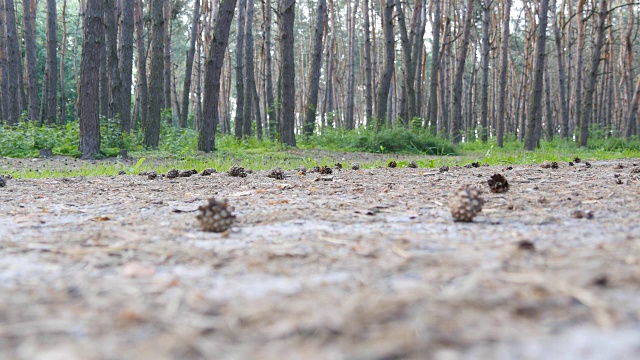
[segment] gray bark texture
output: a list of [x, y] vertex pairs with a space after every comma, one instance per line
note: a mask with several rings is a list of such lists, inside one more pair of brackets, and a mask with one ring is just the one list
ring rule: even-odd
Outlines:
[[505, 118], [506, 104], [506, 91], [508, 67], [509, 37], [510, 12], [512, 0], [505, 0], [504, 7], [501, 46], [501, 60], [499, 86], [498, 94], [497, 131], [497, 147], [503, 147], [504, 143]]
[[235, 135], [236, 138], [243, 138], [244, 106], [244, 85], [245, 81], [244, 76], [244, 55], [245, 45], [244, 41], [245, 21], [246, 0], [238, 0], [238, 12], [236, 36], [236, 45], [235, 49], [236, 53], [235, 81], [236, 99], [236, 110], [234, 123]]
[[120, 30], [119, 65], [119, 75], [121, 78], [121, 94], [122, 102], [120, 106], [120, 113], [121, 129], [125, 134], [131, 131], [131, 91], [132, 81], [133, 59], [133, 48], [134, 16], [134, 0], [122, 0], [122, 10], [120, 18]]
[[471, 24], [474, 13], [474, 0], [468, 0], [465, 13], [464, 25], [459, 55], [457, 62], [457, 66], [455, 74], [453, 89], [453, 116], [450, 131], [451, 140], [455, 144], [460, 143], [462, 136], [461, 132], [463, 123], [462, 108], [462, 100], [463, 78], [466, 60], [466, 56], [469, 43]]
[[148, 118], [145, 130], [144, 145], [149, 148], [157, 148], [159, 144], [160, 126], [160, 119], [164, 96], [163, 87], [163, 62], [164, 54], [163, 31], [164, 24], [163, 9], [163, 0], [151, 0], [151, 19], [152, 23], [151, 32], [151, 58], [149, 76], [149, 85]]
[[190, 39], [185, 68], [185, 74], [182, 97], [182, 109], [178, 126], [182, 128], [187, 128], [190, 99], [191, 85], [193, 65], [195, 53], [195, 48], [198, 31], [198, 26], [200, 15], [200, 0], [195, 0], [190, 34]]
[[116, 118], [121, 112], [120, 108], [122, 101], [122, 84], [120, 75], [118, 69], [119, 65], [118, 54], [118, 24], [115, 13], [116, 3], [114, 0], [104, 0], [104, 27], [106, 51], [107, 71], [109, 82], [109, 103], [108, 118]]
[[532, 151], [538, 146], [540, 130], [542, 123], [541, 115], [542, 113], [541, 108], [543, 92], [543, 86], [546, 51], [546, 37], [548, 5], [548, 0], [541, 0], [539, 8], [539, 18], [537, 38], [536, 42], [533, 75], [533, 92], [530, 98], [530, 103], [528, 108], [524, 149]]
[[489, 31], [491, 16], [491, 7], [493, 3], [493, 0], [485, 0], [483, 6], [482, 44], [481, 63], [481, 110], [481, 132], [480, 136], [482, 142], [487, 142], [488, 134], [488, 104], [489, 98], [488, 94], [489, 86], [489, 56], [490, 44]]
[[372, 74], [373, 72], [371, 60], [372, 51], [371, 46], [370, 18], [369, 13], [369, 0], [364, 0], [363, 3], [364, 29], [364, 56], [363, 54], [365, 65], [365, 100], [366, 106], [365, 111], [367, 124], [372, 119], [373, 113], [373, 93]]
[[38, 88], [37, 81], [38, 75], [37, 68], [36, 45], [35, 29], [34, 27], [36, 15], [36, 4], [35, 0], [23, 0], [23, 24], [26, 59], [27, 81], [28, 111], [28, 118], [33, 121], [38, 120]]
[[22, 109], [20, 105], [20, 86], [19, 75], [22, 71], [19, 45], [19, 41], [17, 36], [17, 32], [14, 3], [13, 0], [5, 0], [5, 15], [6, 37], [7, 59], [6, 73], [7, 79], [7, 86], [6, 90], [7, 96], [7, 119], [9, 124], [15, 124], [21, 115]]
[[566, 81], [564, 58], [564, 50], [562, 44], [562, 35], [558, 26], [555, 14], [555, 3], [551, 8], [551, 20], [555, 41], [557, 54], [558, 78], [560, 102], [561, 121], [560, 128], [560, 134], [563, 139], [568, 139], [569, 135], [569, 113], [567, 100]]
[[253, 107], [259, 105], [253, 103], [253, 93], [255, 89], [254, 60], [254, 45], [253, 28], [254, 6], [254, 0], [247, 0], [246, 8], [245, 31], [245, 47], [244, 76], [246, 85], [244, 91], [244, 108], [243, 112], [244, 116], [243, 123], [243, 136], [247, 137], [252, 135]]
[[295, 131], [295, 80], [294, 35], [295, 5], [295, 0], [279, 0], [279, 11], [280, 19], [279, 24], [281, 72], [280, 73], [281, 95], [281, 114], [280, 141], [284, 144], [294, 147], [296, 146]]
[[137, 90], [139, 98], [140, 120], [141, 129], [146, 129], [148, 120], [148, 84], [146, 64], [147, 59], [146, 54], [146, 49], [144, 39], [143, 6], [142, 0], [136, 0], [134, 11], [134, 16], [136, 36], [137, 60], [137, 71], [138, 75], [137, 84]]
[[326, 0], [319, 0], [318, 3], [316, 22], [313, 38], [313, 50], [311, 58], [311, 67], [309, 73], [309, 84], [308, 97], [305, 112], [305, 120], [304, 133], [307, 137], [313, 135], [315, 129], [316, 123], [320, 77], [322, 64], [322, 54], [323, 46], [322, 42], [324, 33], [324, 29], [327, 10], [326, 4]]
[[384, 61], [381, 70], [380, 79], [376, 95], [376, 102], [377, 106], [376, 117], [376, 130], [383, 128], [386, 124], [388, 115], [387, 102], [389, 96], [389, 92], [394, 69], [394, 41], [393, 18], [393, 11], [395, 4], [395, 0], [385, 0], [382, 23], [384, 36]]
[[82, 158], [86, 159], [93, 158], [95, 154], [100, 153], [100, 130], [98, 94], [99, 90], [99, 64], [100, 48], [103, 47], [101, 34], [103, 30], [103, 0], [87, 0], [84, 21], [84, 28], [80, 80], [81, 82], [79, 98], [80, 108], [80, 142], [79, 149], [82, 154]]

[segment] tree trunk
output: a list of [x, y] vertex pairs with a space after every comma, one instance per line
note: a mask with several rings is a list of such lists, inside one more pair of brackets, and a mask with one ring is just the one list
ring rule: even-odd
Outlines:
[[285, 145], [296, 147], [295, 130], [295, 81], [294, 36], [295, 4], [295, 0], [279, 0], [279, 12], [280, 18], [279, 25], [281, 70], [280, 73], [281, 95], [281, 114], [280, 141]]
[[82, 158], [87, 159], [91, 158], [96, 154], [100, 154], [100, 130], [98, 97], [99, 87], [98, 79], [100, 75], [99, 70], [99, 63], [100, 49], [104, 46], [101, 42], [103, 37], [99, 35], [103, 32], [103, 0], [87, 0], [84, 21], [84, 29], [81, 66], [81, 83], [79, 97], [80, 109], [80, 142], [79, 149], [82, 154]]
[[272, 69], [271, 44], [271, 21], [272, 17], [271, 12], [271, 0], [265, 0], [263, 3], [264, 25], [265, 60], [265, 80], [267, 107], [267, 111], [268, 119], [267, 123], [269, 130], [268, 136], [271, 140], [275, 140], [277, 136], [278, 126], [275, 109], [276, 105], [274, 97]]
[[322, 63], [322, 56], [324, 31], [326, 12], [326, 0], [319, 0], [318, 4], [316, 22], [313, 38], [313, 52], [311, 58], [312, 63], [309, 73], [309, 84], [308, 97], [305, 112], [305, 120], [304, 133], [307, 137], [313, 135], [315, 129], [316, 123], [318, 100], [319, 86]]
[[235, 49], [236, 55], [236, 62], [235, 73], [236, 77], [235, 81], [236, 99], [236, 108], [234, 124], [235, 134], [236, 138], [243, 138], [244, 106], [244, 55], [245, 45], [244, 40], [245, 20], [246, 0], [238, 0], [238, 12], [236, 38], [236, 45]]
[[67, 6], [67, 1], [63, 0], [63, 7], [61, 16], [63, 29], [62, 34], [62, 40], [60, 48], [60, 55], [59, 76], [60, 96], [61, 102], [60, 100], [59, 114], [58, 118], [59, 124], [64, 124], [66, 121], [66, 115], [67, 99], [65, 89], [65, 60], [67, 37], [67, 22], [66, 18]]
[[218, 120], [218, 109], [220, 90], [220, 83], [221, 71], [224, 61], [225, 54], [227, 46], [231, 23], [233, 19], [236, 0], [222, 0], [214, 29], [213, 37], [209, 46], [209, 51], [205, 69], [204, 94], [205, 100], [203, 110], [203, 117], [200, 123], [198, 143], [198, 150], [208, 152], [215, 150], [215, 130]]
[[7, 60], [6, 73], [8, 86], [5, 90], [7, 94], [7, 103], [5, 103], [8, 109], [7, 114], [7, 119], [10, 125], [15, 124], [19, 119], [21, 115], [22, 109], [20, 105], [20, 87], [19, 74], [22, 72], [20, 51], [16, 25], [15, 10], [13, 0], [5, 0], [5, 16], [6, 36]]
[[142, 0], [136, 0], [134, 11], [136, 37], [137, 59], [137, 72], [138, 76], [137, 83], [137, 90], [139, 95], [140, 123], [143, 130], [147, 129], [148, 119], [148, 103], [149, 99], [148, 92], [148, 87], [146, 63], [147, 63], [146, 48], [144, 40], [143, 6]]
[[[106, 35], [104, 32], [104, 23], [103, 28], [100, 34], [101, 38], [101, 44], [99, 61], [100, 65], [99, 87], [100, 107], [100, 116], [104, 117], [108, 117], [109, 113], [109, 94], [110, 90], [109, 81], [107, 60], [106, 41]], [[104, 13], [103, 18], [104, 20]]]
[[539, 145], [539, 139], [540, 129], [542, 125], [541, 114], [541, 107], [543, 92], [543, 80], [545, 64], [546, 48], [546, 37], [548, 6], [548, 0], [540, 0], [539, 15], [538, 34], [535, 51], [535, 61], [533, 79], [533, 92], [531, 98], [527, 116], [527, 128], [525, 136], [525, 144], [524, 149], [532, 151]]
[[28, 109], [28, 118], [33, 121], [38, 120], [38, 87], [37, 83], [38, 75], [36, 49], [36, 37], [34, 25], [36, 16], [36, 0], [23, 0], [23, 21], [26, 59], [27, 81]]
[[164, 93], [163, 90], [163, 59], [164, 55], [163, 32], [163, 25], [164, 21], [163, 12], [163, 0], [151, 0], [151, 19], [152, 23], [150, 43], [151, 41], [151, 58], [150, 67], [148, 112], [147, 127], [145, 128], [144, 145], [149, 148], [157, 148], [159, 144], [161, 107], [162, 107]]
[[366, 121], [367, 125], [372, 120], [373, 112], [373, 94], [372, 73], [373, 73], [371, 57], [372, 57], [369, 9], [369, 0], [364, 0], [363, 3], [364, 27], [364, 50], [365, 72], [365, 101], [366, 105], [365, 111]]
[[355, 85], [355, 61], [357, 44], [357, 40], [355, 34], [355, 28], [356, 16], [358, 5], [358, 0], [356, 0], [352, 5], [348, 3], [346, 5], [351, 7], [351, 18], [349, 19], [348, 42], [348, 51], [347, 66], [348, 70], [347, 89], [347, 94], [345, 114], [345, 129], [350, 130], [354, 129]]
[[600, 0], [600, 7], [596, 30], [596, 40], [593, 48], [591, 66], [586, 81], [583, 106], [581, 114], [580, 129], [580, 146], [585, 147], [588, 145], [588, 137], [589, 133], [588, 128], [592, 115], [593, 101], [593, 96], [595, 89], [601, 55], [601, 50], [604, 43], [604, 38], [605, 22], [608, 15], [608, 4], [607, 0]]
[[253, 107], [259, 105], [253, 103], [253, 97], [255, 89], [254, 58], [253, 15], [254, 17], [254, 0], [247, 0], [245, 27], [245, 59], [244, 63], [245, 67], [245, 72], [244, 77], [246, 81], [244, 100], [244, 107], [243, 112], [244, 116], [243, 123], [243, 136], [247, 137], [251, 136], [253, 116]]
[[511, 0], [505, 0], [504, 6], [503, 23], [501, 45], [501, 60], [498, 98], [497, 125], [497, 147], [503, 147], [504, 143], [505, 118], [506, 106], [506, 90], [507, 82], [508, 64], [509, 38], [510, 34], [509, 30], [510, 18]]
[[181, 116], [178, 124], [180, 128], [186, 128], [188, 123], [188, 118], [190, 98], [193, 64], [195, 52], [195, 47], [198, 34], [198, 26], [200, 15], [200, 0], [194, 0], [194, 8], [192, 17], [191, 32], [189, 50], [188, 49], [185, 70], [185, 74], [182, 97], [182, 107]]
[[450, 130], [452, 142], [457, 145], [461, 140], [461, 133], [463, 120], [462, 113], [462, 101], [463, 79], [464, 72], [472, 22], [474, 15], [474, 0], [468, 0], [466, 10], [466, 14], [462, 36], [462, 43], [460, 47], [459, 57], [457, 61], [457, 67], [455, 75], [453, 91], [453, 116]]
[[562, 45], [562, 35], [558, 26], [555, 14], [555, 4], [551, 8], [551, 20], [555, 39], [557, 55], [558, 77], [560, 101], [561, 123], [560, 130], [561, 128], [560, 134], [563, 139], [568, 139], [569, 135], [569, 115], [565, 80], [564, 49]]
[[122, 102], [122, 87], [121, 78], [118, 69], [119, 62], [118, 57], [118, 22], [116, 18], [116, 4], [114, 0], [104, 0], [104, 30], [105, 36], [107, 73], [109, 81], [109, 97], [108, 118], [115, 118], [121, 113], [120, 106]]
[[384, 60], [380, 75], [380, 80], [378, 86], [376, 97], [377, 110], [376, 113], [376, 130], [383, 128], [387, 122], [388, 112], [388, 102], [391, 80], [394, 70], [394, 40], [393, 17], [393, 10], [395, 6], [395, 0], [385, 0], [382, 23], [384, 36]]
[[[412, 58], [412, 42], [408, 35], [404, 12], [401, 5], [400, 0], [395, 0], [395, 4], [397, 12], [398, 26], [400, 30], [402, 53], [402, 60], [404, 76], [403, 83], [406, 89], [407, 109], [406, 119], [401, 119], [406, 125], [413, 117], [417, 116], [416, 109], [416, 101], [414, 84], [415, 80], [415, 70]], [[418, 7], [421, 2], [417, 2], [415, 12], [419, 11]]]
[[573, 123], [579, 126], [580, 122], [580, 113], [582, 109], [582, 94], [583, 84], [582, 77], [584, 70], [584, 66], [583, 53], [585, 45], [585, 26], [583, 18], [583, 12], [585, 0], [578, 0], [576, 19], [578, 26], [577, 52], [575, 76], [575, 96], [575, 102], [573, 107], [575, 110]]
[[9, 119], [9, 96], [8, 92], [9, 86], [9, 66], [7, 56], [7, 46], [6, 25], [5, 20], [6, 10], [4, 1], [0, 0], [0, 69], [1, 73], [0, 82], [0, 103], [1, 107], [0, 119], [5, 121]]
[[627, 139], [631, 138], [632, 136], [636, 135], [637, 129], [637, 121], [636, 123], [637, 117], [638, 107], [640, 100], [640, 79], [638, 79], [636, 87], [629, 112], [627, 121], [627, 125], [625, 135]]
[[[171, 73], [172, 75], [171, 66], [171, 33], [172, 29], [171, 2], [170, 0], [163, 0], [163, 16], [164, 20], [162, 29], [163, 37], [163, 84], [162, 82], [163, 90], [163, 102], [162, 109], [172, 109], [171, 92]], [[173, 119], [167, 117], [167, 121], [171, 124]]]
[[488, 99], [489, 81], [489, 51], [490, 47], [489, 40], [489, 29], [491, 17], [491, 5], [493, 4], [493, 0], [485, 0], [483, 6], [483, 28], [482, 37], [481, 68], [481, 97], [480, 101], [481, 111], [481, 122], [480, 137], [482, 142], [487, 142], [488, 134], [488, 105], [489, 97]]
[[432, 59], [430, 75], [429, 94], [429, 100], [427, 116], [426, 126], [429, 121], [438, 123], [438, 94], [437, 96], [439, 65], [440, 67], [440, 35], [441, 17], [440, 0], [433, 0], [434, 12], [432, 26]]
[[120, 17], [120, 34], [119, 63], [119, 75], [121, 78], [121, 95], [122, 101], [120, 107], [120, 120], [122, 132], [127, 133], [131, 131], [131, 94], [132, 78], [133, 56], [133, 42], [134, 20], [134, 0], [122, 0], [122, 11]]

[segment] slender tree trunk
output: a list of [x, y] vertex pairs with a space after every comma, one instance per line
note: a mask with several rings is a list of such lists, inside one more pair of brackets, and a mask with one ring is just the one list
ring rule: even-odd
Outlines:
[[121, 78], [121, 92], [120, 117], [121, 129], [125, 134], [131, 131], [131, 92], [132, 82], [133, 52], [134, 12], [134, 0], [122, 0], [122, 10], [120, 18], [120, 31], [119, 56], [119, 75]]
[[0, 106], [1, 110], [0, 117], [0, 121], [5, 121], [9, 119], [9, 97], [8, 93], [9, 85], [9, 66], [7, 56], [7, 46], [6, 25], [5, 18], [6, 14], [5, 1], [0, 0], [0, 68], [1, 74], [0, 81]]
[[[551, 97], [550, 92], [551, 94], [551, 84], [550, 77], [548, 69], [545, 70], [544, 77], [545, 99], [546, 117], [545, 121], [547, 126], [547, 140], [551, 141], [554, 137], [555, 130], [555, 126], [552, 112]], [[548, 61], [548, 60], [544, 62], [548, 65]]]
[[236, 55], [236, 62], [235, 73], [236, 77], [235, 81], [236, 99], [236, 108], [234, 125], [236, 138], [243, 138], [244, 106], [244, 55], [245, 45], [244, 40], [245, 20], [246, 0], [238, 0], [238, 12], [236, 36], [236, 45], [235, 49]]
[[82, 154], [82, 158], [87, 159], [91, 158], [96, 154], [100, 154], [100, 130], [98, 97], [99, 85], [99, 63], [100, 49], [104, 46], [101, 42], [104, 37], [100, 36], [103, 30], [103, 0], [87, 0], [84, 21], [84, 29], [81, 66], [81, 83], [79, 97], [79, 101], [81, 109], [80, 126], [80, 142], [79, 149]]
[[254, 6], [254, 0], [246, 0], [247, 2], [245, 26], [245, 59], [244, 63], [245, 67], [245, 72], [244, 77], [246, 81], [244, 100], [244, 108], [243, 112], [244, 116], [243, 123], [243, 135], [246, 137], [251, 136], [253, 116], [253, 107], [259, 105], [253, 103], [253, 97], [255, 89], [254, 58], [254, 43], [253, 28]]
[[[171, 2], [170, 0], [163, 0], [163, 16], [164, 20], [162, 29], [163, 35], [163, 88], [162, 109], [172, 109], [171, 92], [171, 73], [172, 75], [171, 67], [171, 33], [172, 29]], [[168, 116], [167, 121], [171, 124], [172, 122], [172, 118]]]
[[295, 147], [296, 146], [295, 131], [295, 79], [294, 44], [295, 0], [279, 0], [279, 10], [280, 18], [279, 25], [281, 70], [280, 75], [282, 109], [281, 114], [280, 141], [284, 144]]
[[7, 109], [7, 119], [10, 124], [15, 124], [21, 116], [22, 109], [20, 105], [20, 86], [19, 75], [22, 71], [21, 67], [19, 41], [17, 34], [15, 11], [13, 0], [5, 0], [5, 15], [6, 37], [7, 59], [6, 73], [8, 86], [5, 89], [7, 96], [7, 102], [5, 102]]
[[66, 113], [67, 101], [65, 87], [65, 61], [67, 38], [67, 22], [66, 18], [67, 8], [67, 1], [63, 0], [63, 5], [61, 17], [63, 30], [62, 33], [62, 40], [60, 48], [59, 82], [60, 88], [60, 104], [59, 111], [58, 120], [60, 124], [64, 124], [66, 121]]
[[215, 150], [215, 129], [219, 118], [218, 110], [220, 91], [220, 86], [221, 72], [228, 43], [229, 34], [236, 4], [236, 0], [222, 0], [216, 22], [214, 27], [214, 31], [209, 48], [209, 53], [206, 62], [205, 71], [204, 92], [205, 100], [203, 110], [203, 117], [200, 123], [198, 143], [198, 150], [208, 152]]
[[380, 78], [377, 91], [376, 100], [377, 107], [376, 116], [376, 131], [385, 126], [388, 116], [388, 101], [391, 82], [394, 70], [394, 41], [393, 18], [393, 10], [395, 6], [395, 0], [384, 0], [383, 18], [382, 22], [384, 37], [384, 62], [381, 69]]
[[632, 136], [636, 135], [637, 131], [637, 117], [638, 107], [640, 100], [640, 79], [638, 79], [636, 87], [629, 112], [627, 121], [627, 125], [625, 135], [627, 139], [631, 138]]
[[488, 132], [488, 105], [489, 97], [488, 99], [489, 81], [489, 51], [490, 47], [489, 40], [489, 29], [491, 17], [491, 7], [493, 3], [493, 0], [485, 0], [483, 7], [483, 24], [481, 69], [482, 67], [481, 82], [481, 132], [480, 136], [482, 142], [487, 142]]
[[150, 41], [151, 43], [151, 59], [150, 66], [149, 87], [148, 116], [144, 139], [144, 146], [151, 148], [157, 148], [159, 144], [161, 107], [162, 107], [164, 93], [163, 90], [163, 59], [164, 55], [163, 32], [164, 21], [163, 10], [163, 0], [151, 0], [151, 18], [152, 24]]
[[605, 24], [608, 13], [608, 4], [607, 0], [600, 0], [600, 6], [597, 23], [596, 32], [596, 39], [592, 54], [591, 66], [586, 81], [583, 106], [581, 114], [580, 131], [580, 146], [586, 147], [588, 144], [589, 128], [588, 130], [589, 123], [592, 117], [593, 101], [593, 96], [595, 89], [598, 73], [599, 64], [601, 59], [601, 50], [604, 43], [604, 36]]
[[[404, 76], [403, 83], [406, 89], [407, 109], [406, 119], [401, 119], [406, 125], [413, 117], [417, 116], [416, 107], [416, 101], [414, 84], [415, 80], [415, 71], [414, 64], [412, 60], [412, 42], [408, 35], [405, 19], [404, 11], [399, 0], [395, 0], [395, 4], [397, 12], [398, 25], [401, 37], [402, 55], [402, 60]], [[417, 1], [417, 5], [415, 11], [419, 11], [417, 6], [421, 3]]]
[[584, 70], [584, 66], [583, 53], [585, 45], [585, 26], [583, 18], [583, 12], [585, 0], [578, 0], [576, 16], [576, 20], [578, 27], [578, 31], [576, 63], [575, 89], [574, 91], [575, 103], [573, 107], [575, 110], [573, 123], [579, 127], [580, 122], [580, 114], [582, 107], [582, 96], [583, 84], [582, 77]]
[[272, 140], [277, 138], [278, 121], [275, 110], [276, 105], [274, 97], [273, 82], [271, 48], [272, 50], [271, 41], [271, 21], [272, 17], [271, 0], [266, 0], [263, 2], [264, 26], [265, 60], [265, 72], [267, 111], [268, 119], [267, 123], [269, 130], [268, 136]]
[[[110, 89], [108, 75], [107, 55], [106, 46], [106, 36], [104, 32], [104, 24], [103, 28], [100, 34], [101, 38], [101, 44], [99, 61], [100, 63], [99, 89], [100, 105], [100, 117], [108, 117], [109, 113], [109, 95]], [[104, 20], [104, 13], [103, 18]]]
[[565, 80], [564, 50], [562, 43], [562, 35], [558, 26], [555, 11], [556, 5], [554, 0], [554, 4], [551, 8], [551, 20], [555, 39], [557, 55], [558, 77], [560, 102], [561, 122], [561, 127], [560, 125], [561, 132], [560, 134], [563, 139], [568, 139], [569, 135], [569, 115]]
[[364, 31], [364, 48], [365, 76], [365, 112], [367, 125], [371, 121], [373, 114], [373, 90], [372, 75], [373, 71], [371, 57], [372, 57], [370, 25], [369, 6], [369, 0], [363, 0]]
[[178, 125], [182, 128], [187, 128], [190, 98], [193, 64], [195, 52], [195, 47], [198, 34], [198, 25], [200, 17], [200, 0], [194, 0], [194, 8], [192, 17], [191, 32], [189, 50], [188, 49], [185, 70], [185, 74], [182, 97], [182, 108], [180, 120]]
[[37, 83], [38, 75], [37, 68], [36, 45], [36, 38], [34, 26], [36, 15], [36, 0], [23, 0], [23, 22], [26, 59], [27, 79], [28, 111], [28, 116], [30, 120], [34, 121], [38, 119], [38, 87]]
[[461, 140], [461, 133], [463, 120], [462, 111], [463, 102], [462, 101], [463, 78], [466, 60], [466, 56], [470, 37], [471, 23], [474, 16], [474, 0], [468, 0], [465, 14], [466, 14], [462, 36], [462, 43], [460, 47], [459, 56], [457, 63], [457, 67], [455, 75], [453, 90], [453, 112], [452, 125], [450, 130], [452, 142], [457, 145]]
[[497, 147], [503, 147], [504, 143], [505, 118], [506, 106], [506, 92], [508, 68], [509, 38], [510, 33], [509, 30], [510, 18], [511, 0], [505, 0], [504, 5], [503, 23], [502, 32], [500, 78], [499, 83], [497, 121]]
[[316, 22], [313, 38], [313, 51], [311, 59], [312, 63], [309, 73], [309, 84], [308, 97], [305, 112], [305, 121], [304, 134], [307, 136], [312, 136], [315, 129], [317, 113], [319, 86], [322, 63], [322, 56], [324, 31], [326, 12], [326, 0], [319, 0], [318, 4]]
[[345, 114], [345, 129], [350, 130], [354, 129], [355, 85], [355, 61], [357, 44], [357, 40], [355, 34], [355, 29], [356, 15], [358, 7], [358, 0], [356, 0], [352, 5], [348, 3], [346, 5], [351, 7], [351, 17], [349, 21], [349, 28], [348, 35], [349, 33], [348, 48], [347, 67], [348, 72], [347, 87], [347, 94]]
[[110, 118], [116, 118], [121, 113], [120, 106], [122, 102], [122, 85], [118, 67], [119, 63], [118, 54], [118, 22], [116, 18], [116, 2], [113, 0], [104, 0], [104, 31], [105, 35], [107, 76], [109, 80], [109, 103], [107, 116]]
[[432, 59], [430, 75], [429, 94], [429, 100], [427, 117], [428, 121], [425, 123], [425, 127], [429, 121], [434, 122], [438, 122], [438, 76], [440, 64], [440, 35], [441, 17], [440, 0], [433, 0], [434, 12], [432, 26]]
[[546, 50], [546, 35], [548, 7], [548, 0], [540, 0], [539, 13], [538, 35], [536, 43], [535, 54], [535, 61], [533, 79], [533, 90], [527, 116], [527, 128], [525, 136], [525, 149], [530, 151], [534, 150], [539, 143], [539, 139], [540, 129], [542, 125], [541, 114], [541, 107], [543, 92], [543, 81]]
[[146, 65], [147, 61], [146, 52], [146, 48], [144, 40], [143, 5], [142, 0], [136, 0], [134, 11], [135, 26], [136, 34], [137, 62], [137, 72], [138, 76], [137, 81], [137, 87], [139, 95], [140, 123], [143, 130], [147, 128], [148, 120], [148, 101], [149, 103], [148, 89], [147, 72]]

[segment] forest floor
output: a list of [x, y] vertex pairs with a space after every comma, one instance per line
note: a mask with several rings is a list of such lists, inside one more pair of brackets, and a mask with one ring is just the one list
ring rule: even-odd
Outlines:
[[[171, 179], [132, 175], [37, 179], [10, 179], [0, 190], [0, 359], [15, 359], [535, 359], [640, 359], [640, 159], [560, 164], [558, 169], [529, 165], [472, 168], [452, 167], [446, 173], [432, 168], [335, 169], [330, 176], [309, 172], [304, 176], [290, 169], [285, 180], [267, 178], [268, 171], [256, 171], [241, 179], [222, 173]], [[196, 219], [197, 208], [213, 196], [230, 200], [238, 219], [229, 233], [203, 233]], [[447, 207], [448, 195], [463, 183], [484, 188], [485, 207], [472, 223], [454, 223]], [[487, 180], [494, 173], [502, 173], [512, 186], [507, 193], [489, 193]], [[574, 218], [577, 209], [594, 217]]]

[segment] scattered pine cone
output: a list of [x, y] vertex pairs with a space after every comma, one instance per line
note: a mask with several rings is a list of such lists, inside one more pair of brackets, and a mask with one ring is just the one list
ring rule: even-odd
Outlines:
[[352, 165], [352, 170], [358, 170], [360, 169], [360, 165], [359, 163], [355, 163], [353, 164]]
[[390, 168], [396, 168], [397, 166], [397, 162], [393, 160], [391, 160], [388, 164], [387, 166]]
[[283, 180], [285, 179], [285, 175], [283, 171], [279, 168], [276, 168], [272, 170], [271, 171], [267, 176], [267, 177], [272, 178], [278, 180]]
[[585, 162], [585, 167], [587, 168], [591, 168], [592, 166], [589, 162]]
[[230, 176], [235, 177], [247, 177], [247, 173], [243, 167], [233, 166], [229, 169], [228, 173]]
[[558, 167], [559, 167], [557, 162], [553, 162], [545, 161], [541, 166], [542, 168], [547, 169], [551, 168], [552, 169], [558, 169]]
[[182, 177], [189, 177], [195, 174], [197, 174], [197, 171], [195, 170], [186, 170], [181, 172], [180, 172], [179, 176]]
[[443, 166], [439, 168], [439, 172], [442, 173], [447, 172], [449, 171], [449, 167], [447, 166]]
[[474, 187], [468, 186], [464, 186], [459, 189], [449, 197], [449, 207], [454, 220], [460, 222], [471, 222], [476, 215], [481, 212], [484, 201], [480, 196], [481, 192]]
[[414, 161], [413, 161], [407, 165], [409, 166], [407, 167], [412, 168], [418, 168], [418, 164]]
[[496, 193], [502, 193], [508, 191], [509, 187], [508, 181], [506, 179], [503, 175], [499, 174], [495, 174], [488, 180], [488, 184], [491, 190], [491, 192]]
[[153, 170], [148, 172], [147, 171], [147, 176], [149, 180], [153, 180], [157, 178], [158, 174], [154, 171]]
[[584, 218], [588, 219], [592, 219], [594, 218], [594, 214], [592, 211], [588, 210], [584, 211], [580, 210], [577, 210], [572, 213], [572, 217], [576, 219], [582, 219]]
[[216, 172], [216, 170], [212, 168], [208, 168], [204, 170], [203, 170], [201, 174], [201, 176], [209, 176]]
[[339, 162], [335, 164], [335, 168], [339, 170], [341, 170], [343, 167], [343, 165]]
[[118, 175], [126, 175], [126, 171], [122, 170], [121, 169], [118, 173]]
[[197, 217], [203, 230], [209, 232], [224, 232], [230, 228], [235, 220], [236, 216], [231, 213], [233, 209], [229, 204], [225, 198], [219, 201], [214, 198], [209, 198], [208, 204], [200, 206], [198, 209], [200, 213]]
[[571, 162], [571, 161], [567, 164], [570, 166], [574, 166], [574, 162]]
[[319, 166], [315, 166], [312, 171], [313, 172], [319, 172], [317, 173], [321, 172], [321, 168]]
[[7, 182], [5, 178], [3, 177], [5, 176], [0, 175], [0, 188], [5, 187]]
[[582, 160], [578, 157], [575, 157], [574, 159], [574, 163], [580, 163], [581, 161]]
[[180, 176], [180, 172], [176, 169], [172, 169], [168, 171], [166, 175], [166, 178], [171, 179], [176, 178]]
[[325, 175], [332, 174], [332, 169], [326, 166], [322, 166], [319, 171], [321, 173], [319, 174]]

